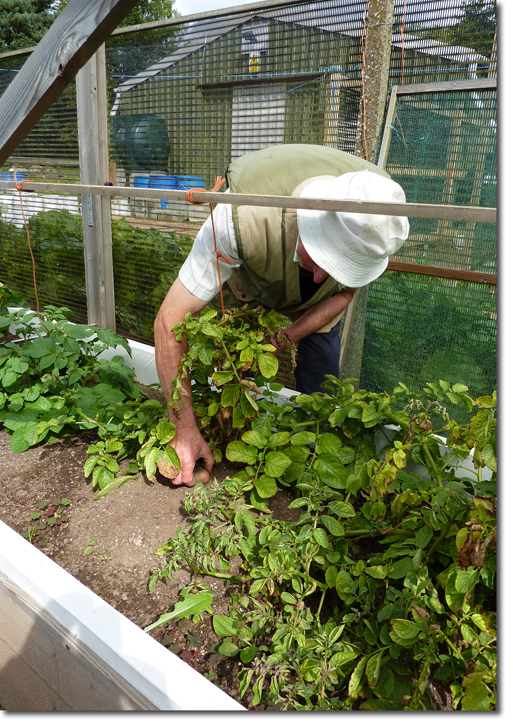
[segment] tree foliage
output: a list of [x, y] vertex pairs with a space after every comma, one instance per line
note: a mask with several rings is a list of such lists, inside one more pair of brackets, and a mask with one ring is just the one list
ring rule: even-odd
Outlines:
[[[134, 25], [170, 18], [181, 15], [174, 7], [174, 0], [140, 0], [137, 4], [128, 14], [120, 24], [119, 27], [128, 27]], [[54, 7], [56, 15], [68, 4], [69, 0], [58, 0], [55, 2], [48, 2]]]
[[457, 36], [459, 44], [473, 49], [480, 54], [490, 57], [492, 50], [496, 27], [496, 0], [465, 0], [463, 8], [463, 17], [457, 28]]
[[0, 52], [5, 52], [37, 44], [49, 28], [55, 16], [53, 0], [2, 0], [0, 7]]
[[[69, 0], [3, 0], [0, 4], [0, 53], [36, 45], [42, 38], [61, 11], [68, 4]], [[158, 20], [172, 18], [180, 14], [174, 7], [174, 0], [140, 0], [137, 4], [123, 20], [118, 27], [126, 27]]]

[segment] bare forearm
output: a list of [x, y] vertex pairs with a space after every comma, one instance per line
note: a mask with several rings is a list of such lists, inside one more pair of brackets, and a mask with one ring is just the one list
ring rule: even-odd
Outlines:
[[288, 336], [291, 341], [297, 343], [305, 337], [318, 330], [335, 318], [337, 314], [343, 311], [347, 306], [354, 296], [355, 290], [349, 289], [343, 291], [324, 301], [308, 309], [294, 322], [286, 330]]
[[175, 435], [170, 444], [179, 456], [181, 464], [181, 470], [173, 480], [174, 485], [194, 485], [196, 480], [194, 471], [197, 460], [203, 459], [207, 471], [211, 471], [214, 459], [209, 447], [202, 437], [197, 426], [192, 404], [190, 381], [187, 377], [182, 383], [187, 393], [181, 396], [182, 407], [178, 418], [168, 402], [172, 392], [171, 381], [177, 377], [183, 354], [188, 350], [185, 338], [178, 342], [173, 332], [174, 325], [184, 320], [188, 311], [192, 314], [200, 311], [206, 304], [187, 291], [178, 278], [168, 293], [160, 309], [154, 324], [155, 340], [155, 354], [157, 371], [168, 406], [169, 421], [176, 425]]
[[188, 395], [182, 395], [182, 409], [178, 419], [169, 402], [172, 392], [171, 381], [177, 377], [182, 357], [187, 351], [187, 345], [184, 339], [180, 344], [172, 333], [168, 333], [163, 325], [156, 322], [155, 327], [155, 356], [157, 372], [161, 386], [166, 402], [170, 421], [178, 425], [192, 422], [193, 414], [190, 394], [191, 388], [190, 381], [188, 377], [181, 381]]
[[182, 396], [182, 409], [178, 418], [169, 404], [169, 399], [172, 392], [171, 381], [177, 377], [182, 357], [187, 351], [187, 343], [184, 336], [179, 343], [173, 332], [174, 325], [183, 321], [187, 312], [195, 312], [204, 307], [204, 303], [190, 295], [177, 279], [160, 309], [154, 324], [155, 344], [155, 356], [157, 372], [166, 402], [170, 421], [181, 427], [195, 425], [195, 420], [192, 406], [190, 381], [188, 377], [181, 381], [187, 394]]

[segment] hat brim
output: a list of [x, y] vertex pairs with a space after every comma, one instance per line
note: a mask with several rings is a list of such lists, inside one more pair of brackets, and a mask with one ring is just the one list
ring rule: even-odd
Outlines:
[[[363, 287], [378, 278], [387, 268], [390, 255], [397, 251], [408, 237], [409, 223], [407, 218], [394, 215], [379, 215], [362, 212], [324, 211], [312, 209], [297, 209], [298, 231], [305, 250], [314, 262], [332, 277], [345, 286], [354, 288]], [[405, 202], [404, 190], [392, 179], [367, 170], [356, 172], [350, 172], [332, 180], [318, 178], [302, 190], [300, 197], [305, 198], [393, 202]]]
[[[342, 259], [338, 251], [339, 235], [329, 234], [330, 229], [326, 223], [326, 218], [321, 222], [318, 212], [314, 210], [299, 209], [297, 217], [299, 235], [306, 251], [313, 261], [334, 279], [345, 286], [352, 288], [363, 287], [378, 278], [386, 269], [388, 265], [388, 257], [377, 261], [373, 260], [369, 267], [361, 263], [356, 263], [347, 257]], [[321, 237], [325, 242], [325, 246], [321, 249], [315, 241]]]

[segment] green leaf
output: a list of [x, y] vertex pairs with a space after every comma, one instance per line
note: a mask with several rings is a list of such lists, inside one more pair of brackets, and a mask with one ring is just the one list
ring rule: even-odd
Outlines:
[[259, 412], [258, 404], [257, 404], [255, 399], [247, 389], [245, 389], [241, 401], [242, 408], [245, 415], [249, 417]]
[[265, 436], [260, 432], [255, 430], [251, 430], [245, 432], [242, 436], [242, 440], [246, 443], [250, 445], [255, 446], [258, 448], [265, 448], [267, 444], [267, 440]]
[[342, 443], [340, 439], [335, 435], [331, 433], [326, 433], [318, 436], [317, 442], [316, 449], [318, 453], [336, 453], [342, 448]]
[[356, 516], [356, 512], [351, 504], [340, 501], [333, 501], [329, 503], [328, 508], [337, 516], [343, 518], [351, 518]]
[[494, 447], [489, 443], [487, 443], [483, 446], [482, 453], [485, 464], [488, 468], [494, 472], [497, 472], [497, 464], [496, 453]]
[[403, 558], [394, 564], [392, 568], [388, 573], [388, 577], [392, 579], [402, 579], [412, 570], [413, 566], [413, 562], [411, 558]]
[[11, 367], [14, 372], [18, 374], [22, 374], [28, 370], [29, 366], [28, 362], [19, 358], [12, 358], [11, 361]]
[[156, 434], [159, 441], [162, 446], [168, 443], [174, 438], [176, 430], [176, 425], [167, 421], [161, 421], [156, 428]]
[[118, 462], [114, 459], [110, 458], [106, 458], [105, 461], [105, 465], [108, 470], [116, 474], [119, 470], [119, 466]]
[[491, 710], [490, 692], [483, 682], [478, 681], [466, 688], [464, 696], [461, 701], [461, 707], [462, 711], [472, 711]]
[[285, 445], [289, 442], [290, 437], [290, 433], [286, 431], [279, 431], [281, 432], [274, 433], [269, 436], [268, 443], [268, 447], [275, 447]]
[[315, 443], [317, 436], [315, 433], [307, 431], [301, 431], [291, 436], [290, 443], [295, 446], [298, 445], [304, 446]]
[[400, 645], [407, 647], [412, 645], [417, 641], [419, 633], [423, 630], [415, 623], [405, 619], [392, 619], [391, 621], [392, 631], [390, 635], [393, 641]]
[[147, 632], [173, 619], [179, 619], [202, 613], [210, 608], [213, 600], [213, 593], [209, 591], [193, 594], [189, 594], [181, 601], [174, 605], [173, 611], [163, 615], [153, 624], [145, 628], [144, 631]]
[[266, 378], [270, 378], [275, 376], [278, 372], [279, 364], [277, 357], [273, 353], [265, 352], [257, 356], [257, 361], [261, 374]]
[[223, 390], [221, 397], [221, 407], [235, 406], [238, 404], [240, 396], [240, 386], [237, 384], [231, 384], [226, 386]]
[[235, 407], [233, 410], [233, 428], [243, 428], [246, 423], [246, 417], [240, 407]]
[[25, 451], [35, 443], [35, 438], [37, 425], [37, 421], [29, 421], [17, 427], [12, 436], [10, 442], [10, 447], [13, 453], [20, 453]]
[[330, 565], [325, 573], [325, 577], [326, 583], [329, 588], [335, 588], [337, 579], [338, 569], [334, 565]]
[[379, 675], [383, 651], [381, 650], [375, 654], [370, 657], [367, 663], [366, 669], [366, 673], [369, 685], [372, 689], [376, 687]]
[[113, 453], [119, 451], [123, 448], [123, 443], [115, 438], [110, 438], [112, 439], [107, 440], [105, 449], [106, 453]]
[[353, 660], [359, 655], [353, 652], [344, 651], [346, 652], [339, 652], [333, 655], [330, 660], [329, 664], [333, 667], [342, 667]]
[[477, 583], [479, 579], [480, 574], [479, 570], [471, 567], [465, 571], [460, 569], [456, 572], [455, 585], [456, 592], [465, 594], [471, 592]]
[[207, 322], [204, 322], [201, 327], [201, 331], [205, 336], [210, 337], [217, 339], [222, 339], [223, 335], [222, 331], [217, 327]]
[[18, 379], [18, 375], [11, 370], [7, 370], [4, 374], [2, 378], [2, 385], [6, 388], [14, 384]]
[[425, 525], [416, 533], [415, 538], [415, 542], [419, 549], [425, 548], [433, 536], [433, 531], [429, 527]]
[[387, 565], [376, 565], [374, 566], [365, 567], [365, 573], [372, 577], [376, 579], [382, 579], [386, 578], [387, 574]]
[[370, 656], [365, 656], [360, 659], [352, 673], [349, 683], [348, 688], [348, 694], [352, 699], [356, 699], [363, 685], [362, 680], [365, 674], [367, 662]]
[[224, 385], [229, 382], [233, 379], [234, 375], [233, 371], [215, 371], [212, 375], [212, 381], [216, 386], [220, 386]]
[[94, 474], [96, 474], [96, 478], [93, 477], [93, 480], [102, 490], [114, 480], [114, 473], [104, 467], [95, 469]]
[[278, 489], [276, 483], [275, 479], [265, 474], [253, 480], [254, 486], [259, 496], [263, 499], [267, 499], [275, 495]]
[[340, 569], [337, 575], [336, 584], [336, 588], [339, 594], [339, 595], [346, 594], [350, 593], [353, 581], [351, 576], [346, 570]]
[[321, 547], [325, 548], [329, 548], [329, 540], [325, 530], [318, 528], [314, 530], [314, 537], [316, 541]]
[[57, 354], [52, 353], [51, 354], [43, 356], [39, 361], [38, 365], [38, 369], [42, 370], [46, 369], [54, 364], [57, 358]]
[[247, 445], [241, 441], [231, 441], [226, 448], [226, 457], [231, 461], [236, 461], [245, 463], [252, 466], [256, 461], [258, 453], [258, 449], [256, 447]]
[[212, 623], [215, 633], [219, 636], [225, 637], [232, 636], [237, 634], [237, 629], [235, 620], [228, 616], [224, 615], [214, 615], [212, 619]]
[[251, 645], [244, 648], [240, 651], [240, 659], [243, 664], [247, 664], [252, 661], [258, 652], [256, 645]]
[[461, 632], [464, 639], [468, 644], [473, 644], [478, 638], [478, 636], [471, 627], [463, 623], [461, 626]]
[[145, 471], [148, 478], [151, 478], [155, 474], [157, 466], [156, 461], [156, 456], [159, 451], [157, 448], [152, 448], [146, 456], [145, 459]]
[[134, 480], [137, 474], [135, 475], [123, 475], [113, 479], [113, 480], [102, 489], [93, 496], [93, 500], [97, 500], [101, 498], [117, 488], [118, 488], [128, 481]]
[[280, 477], [284, 472], [291, 462], [290, 458], [283, 453], [278, 451], [269, 451], [265, 457], [265, 474], [274, 478]]
[[[451, 610], [456, 613], [463, 604], [465, 597], [465, 593], [459, 592], [456, 587], [456, 577], [458, 572], [460, 571], [457, 565], [452, 565], [452, 567], [448, 573], [444, 584], [446, 601]], [[439, 576], [441, 579], [445, 572], [443, 572]]]
[[280, 597], [282, 601], [288, 604], [295, 605], [297, 604], [297, 600], [293, 595], [286, 591], [282, 592]]
[[26, 352], [29, 356], [35, 359], [40, 359], [46, 355], [50, 354], [55, 351], [56, 347], [52, 340], [47, 339], [45, 340], [37, 340], [31, 343]]
[[332, 535], [337, 536], [344, 536], [344, 529], [340, 523], [336, 519], [331, 516], [327, 515], [322, 515], [321, 519], [323, 523], [326, 528]]
[[219, 647], [217, 651], [225, 656], [232, 657], [236, 656], [239, 652], [239, 648], [234, 644], [230, 642], [223, 642]]
[[333, 488], [340, 489], [345, 489], [349, 471], [335, 454], [327, 453], [321, 453], [319, 458], [314, 465], [314, 470], [324, 483]]

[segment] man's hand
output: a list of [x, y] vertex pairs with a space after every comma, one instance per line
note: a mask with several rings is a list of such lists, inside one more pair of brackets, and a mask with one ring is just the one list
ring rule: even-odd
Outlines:
[[[289, 340], [294, 343], [297, 343], [305, 337], [321, 328], [343, 311], [351, 301], [356, 291], [355, 289], [346, 289], [327, 300], [325, 300], [309, 308], [294, 322], [287, 328], [281, 331], [282, 337], [286, 334]], [[286, 344], [279, 339], [279, 334], [276, 339], [271, 339], [271, 342], [275, 347], [274, 355], [278, 355], [285, 349]]]
[[174, 448], [180, 459], [181, 463], [181, 472], [171, 481], [175, 485], [185, 485], [191, 487], [197, 482], [197, 478], [194, 473], [196, 463], [199, 459], [203, 459], [205, 468], [210, 475], [214, 462], [214, 457], [208, 445], [199, 432], [198, 427], [194, 426], [190, 428], [183, 427], [177, 428], [175, 436], [170, 444]]

